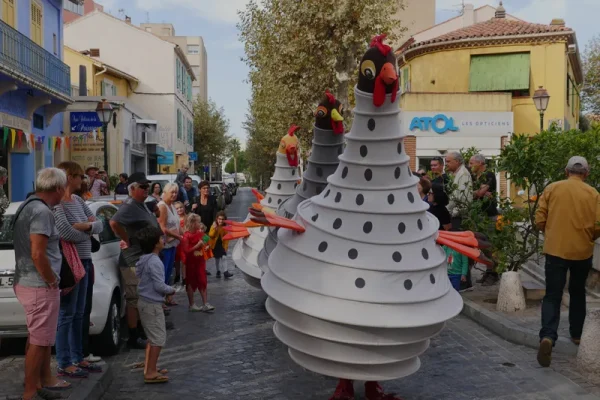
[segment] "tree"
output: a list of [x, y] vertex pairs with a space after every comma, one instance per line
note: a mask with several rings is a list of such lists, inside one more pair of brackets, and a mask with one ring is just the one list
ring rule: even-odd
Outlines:
[[[310, 148], [314, 107], [327, 88], [350, 110], [350, 95], [356, 82], [358, 62], [373, 35], [385, 32], [391, 32], [400, 25], [392, 18], [399, 7], [404, 7], [401, 0], [342, 0], [333, 2], [313, 0], [260, 0], [252, 0], [240, 14], [240, 38], [244, 42], [246, 56], [244, 60], [250, 68], [249, 78], [252, 88], [252, 94], [246, 126], [248, 137], [247, 152], [252, 155], [248, 160], [250, 169], [254, 176], [267, 179], [273, 163], [278, 142], [292, 123], [303, 128], [298, 134], [303, 152]], [[346, 112], [347, 127], [352, 119]], [[396, 38], [390, 34], [391, 41]]]
[[[246, 153], [244, 150], [242, 150], [238, 152], [237, 157], [237, 172], [243, 172], [247, 170], [248, 168]], [[228, 173], [232, 173], [236, 172], [233, 155], [227, 163], [225, 167], [225, 171]]]
[[207, 165], [211, 163], [214, 165], [221, 163], [227, 155], [229, 150], [229, 143], [230, 139], [228, 135], [229, 122], [225, 116], [223, 108], [218, 108], [215, 102], [209, 100], [208, 102], [197, 99], [194, 105], [194, 149], [198, 154], [198, 165]]
[[583, 57], [584, 83], [582, 90], [582, 102], [585, 111], [592, 114], [600, 115], [600, 36], [594, 36], [589, 42], [586, 47]]

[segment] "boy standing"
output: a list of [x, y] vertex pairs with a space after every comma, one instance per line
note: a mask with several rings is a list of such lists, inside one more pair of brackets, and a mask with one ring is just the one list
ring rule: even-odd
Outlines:
[[469, 261], [467, 257], [460, 253], [446, 246], [442, 246], [445, 251], [447, 259], [448, 267], [448, 276], [452, 285], [455, 290], [460, 291], [460, 286], [461, 282], [466, 282], [469, 265], [468, 266]]
[[162, 307], [166, 295], [168, 300], [175, 292], [174, 288], [165, 284], [164, 267], [158, 255], [164, 246], [163, 238], [164, 234], [160, 229], [154, 226], [148, 226], [137, 232], [136, 237], [143, 253], [136, 265], [136, 275], [139, 279], [138, 292], [138, 308], [142, 324], [148, 338], [148, 345], [146, 349], [146, 355], [144, 377], [145, 383], [168, 383], [168, 377], [160, 373], [157, 369], [157, 363], [161, 349], [166, 344], [166, 335], [165, 318]]

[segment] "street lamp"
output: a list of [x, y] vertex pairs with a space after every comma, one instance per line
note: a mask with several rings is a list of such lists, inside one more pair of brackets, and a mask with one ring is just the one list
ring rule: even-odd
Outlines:
[[533, 96], [533, 100], [537, 110], [540, 114], [540, 134], [543, 130], [544, 126], [544, 114], [548, 106], [550, 96], [547, 91], [543, 86], [539, 86], [539, 89], [536, 90]]
[[113, 109], [110, 103], [105, 100], [107, 99], [103, 99], [97, 104], [96, 111], [103, 125], [104, 154], [104, 169], [109, 176], [108, 167], [107, 134], [107, 127], [110, 122], [112, 115]]

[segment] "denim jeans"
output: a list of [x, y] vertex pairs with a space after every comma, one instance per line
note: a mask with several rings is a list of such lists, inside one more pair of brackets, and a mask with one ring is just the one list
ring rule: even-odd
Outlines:
[[457, 291], [460, 291], [461, 281], [461, 279], [462, 275], [458, 274], [448, 274], [449, 279], [453, 288]]
[[569, 310], [569, 314], [570, 334], [572, 338], [580, 339], [586, 315], [586, 299], [585, 286], [588, 274], [592, 265], [592, 258], [584, 260], [567, 260], [546, 254], [545, 268], [546, 284], [546, 293], [543, 299], [542, 306], [542, 327], [539, 334], [540, 339], [549, 338], [555, 343], [558, 338], [557, 332], [560, 320], [560, 310], [564, 288], [566, 283], [567, 275], [567, 271], [570, 271], [569, 288], [570, 301]]
[[160, 257], [162, 261], [164, 266], [165, 278], [165, 282], [168, 286], [170, 283], [172, 274], [175, 261], [176, 251], [177, 247], [172, 247], [167, 249], [163, 249], [160, 253]]
[[91, 259], [86, 259], [82, 261], [86, 274], [79, 283], [66, 295], [61, 297], [56, 342], [56, 355], [58, 367], [63, 369], [68, 367], [73, 364], [77, 364], [83, 361], [83, 349], [82, 345], [83, 331], [83, 322], [86, 303], [88, 281], [89, 279], [89, 271], [91, 267]]
[[90, 317], [92, 309], [93, 298], [94, 274], [95, 273], [93, 264], [91, 264], [89, 271], [87, 289], [85, 309], [83, 318], [82, 333], [82, 348], [83, 356], [85, 357], [89, 356], [90, 352], [89, 339], [90, 321]]

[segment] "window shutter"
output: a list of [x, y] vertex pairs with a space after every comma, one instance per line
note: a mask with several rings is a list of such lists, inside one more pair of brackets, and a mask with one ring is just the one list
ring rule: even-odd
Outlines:
[[178, 58], [176, 61], [176, 73], [177, 85], [177, 89], [180, 89], [180, 61]]
[[511, 54], [477, 55], [471, 57], [470, 72], [470, 81], [469, 90], [472, 92], [497, 91], [504, 91], [527, 90], [530, 88], [530, 53], [514, 53]]
[[15, 21], [15, 1], [17, 0], [2, 0], [2, 20], [10, 26], [14, 28], [16, 28]]
[[40, 46], [42, 46], [42, 22], [43, 18], [41, 6], [34, 0], [31, 0], [31, 27], [30, 36], [31, 40]]

